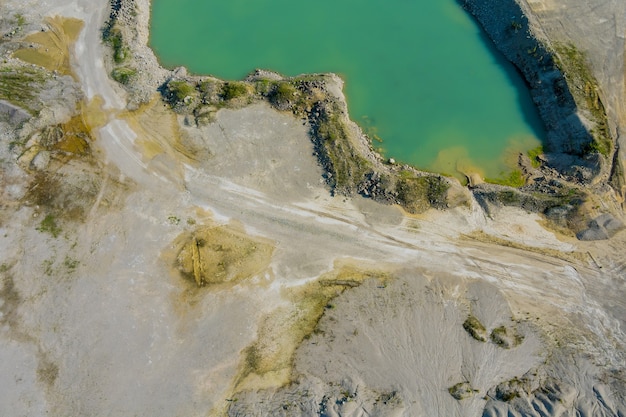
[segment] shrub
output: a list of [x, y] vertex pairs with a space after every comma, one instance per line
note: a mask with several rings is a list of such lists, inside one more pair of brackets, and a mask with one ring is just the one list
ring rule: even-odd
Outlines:
[[124, 85], [128, 84], [131, 78], [135, 76], [137, 72], [134, 68], [126, 67], [115, 68], [111, 73], [111, 77], [117, 82]]
[[401, 176], [396, 185], [396, 191], [398, 194], [398, 198], [405, 209], [412, 213], [421, 213], [431, 207], [438, 208], [445, 208], [447, 201], [447, 192], [449, 185], [444, 179], [436, 176], [427, 176], [411, 178]]
[[255, 82], [255, 89], [257, 93], [263, 96], [269, 96], [272, 91], [272, 86], [274, 85], [272, 81], [268, 79], [260, 79]]
[[248, 95], [248, 89], [246, 84], [242, 82], [229, 82], [224, 85], [222, 91], [222, 98], [227, 101], [229, 101], [241, 97]]
[[187, 97], [191, 97], [196, 93], [195, 89], [192, 85], [185, 81], [179, 81], [170, 81], [167, 85], [167, 89], [170, 100], [174, 104], [184, 101]]

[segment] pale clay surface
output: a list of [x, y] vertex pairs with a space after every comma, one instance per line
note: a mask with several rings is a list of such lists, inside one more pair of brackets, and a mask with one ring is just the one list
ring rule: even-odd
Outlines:
[[[324, 185], [303, 123], [260, 103], [242, 110], [221, 110], [215, 123], [195, 133], [213, 156], [193, 165], [166, 153], [148, 159], [136, 142], [140, 139], [126, 121], [115, 116], [100, 130], [96, 144], [107, 174], [86, 220], [54, 239], [37, 231], [32, 208], [5, 205], [0, 226], [1, 263], [12, 264], [13, 289], [2, 288], [0, 342], [0, 414], [8, 416], [76, 415], [143, 416], [203, 416], [224, 411], [241, 356], [240, 352], [255, 340], [260, 317], [285, 302], [279, 290], [308, 282], [331, 270], [335, 261], [349, 258], [387, 270], [395, 278], [385, 287], [371, 281], [340, 296], [319, 324], [324, 331], [305, 341], [296, 354], [295, 371], [299, 385], [281, 390], [239, 393], [231, 415], [452, 416], [507, 415], [506, 403], [487, 403], [484, 396], [498, 384], [531, 371], [568, 381], [562, 401], [533, 397], [527, 414], [511, 408], [510, 415], [615, 415], [626, 410], [623, 394], [601, 378], [604, 371], [626, 369], [625, 233], [603, 242], [562, 241], [538, 225], [538, 216], [505, 208], [490, 219], [475, 205], [409, 219], [396, 208], [357, 198], [330, 197]], [[183, 288], [162, 256], [190, 219], [202, 224], [237, 222], [251, 235], [267, 238], [276, 244], [269, 272], [234, 287], [206, 293], [195, 305], [177, 305]], [[101, 96], [109, 109], [122, 109], [126, 100], [108, 78], [103, 62], [99, 28], [106, 14], [106, 1], [83, 0], [30, 2], [3, 0], [1, 10], [17, 9], [32, 17], [57, 14], [81, 18], [87, 23], [75, 47], [74, 64], [86, 97]], [[511, 323], [511, 317], [523, 320], [519, 327], [525, 338], [521, 345], [510, 350], [472, 340], [461, 326], [470, 311], [490, 329]], [[479, 230], [525, 245], [594, 255], [581, 261], [567, 261], [541, 253], [460, 239], [460, 235]], [[531, 3], [545, 26], [565, 13], [562, 35], [596, 48], [595, 42], [570, 31], [578, 21], [565, 12], [552, 14], [556, 1]], [[47, 259], [63, 259], [69, 253], [80, 262], [75, 271], [44, 274], [42, 266]], [[466, 379], [479, 394], [459, 403], [448, 392], [449, 387]], [[600, 78], [623, 88], [623, 77], [610, 70]], [[396, 392], [401, 401], [374, 405], [382, 393]], [[354, 401], [339, 402], [342, 390], [359, 391]], [[281, 407], [287, 402], [302, 403], [300, 414]], [[107, 209], [100, 204], [108, 198], [117, 203]], [[19, 183], [12, 188], [7, 193], [20, 194]], [[172, 215], [183, 220], [178, 224], [168, 220]]]

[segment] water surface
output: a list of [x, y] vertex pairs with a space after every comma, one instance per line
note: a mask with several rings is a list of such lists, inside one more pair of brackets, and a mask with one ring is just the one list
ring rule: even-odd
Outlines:
[[385, 155], [424, 169], [451, 174], [471, 170], [480, 172], [491, 178], [504, 175], [514, 167], [518, 153], [539, 146], [542, 128], [527, 90], [518, 74], [485, 40], [477, 24], [454, 0], [389, 0], [383, 3], [375, 0], [317, 0], [313, 2], [295, 2], [291, 0], [230, 0], [226, 1], [170, 0], [152, 0], [151, 45], [164, 66], [170, 67], [182, 65], [199, 74], [210, 74], [227, 79], [240, 79], [256, 68], [270, 69], [289, 76], [314, 72], [336, 72], [346, 80], [345, 90], [351, 117], [369, 132], [383, 141], [374, 143]]

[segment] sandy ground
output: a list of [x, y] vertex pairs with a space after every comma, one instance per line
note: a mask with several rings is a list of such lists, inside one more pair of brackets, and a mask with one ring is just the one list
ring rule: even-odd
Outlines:
[[[262, 103], [239, 110], [221, 110], [214, 123], [201, 129], [189, 129], [160, 105], [124, 113], [125, 99], [111, 83], [103, 66], [99, 28], [105, 16], [105, 1], [56, 1], [36, 6], [45, 15], [61, 14], [86, 21], [75, 47], [73, 66], [86, 97], [102, 96], [109, 121], [97, 132], [94, 192], [83, 222], [63, 222], [58, 236], [42, 232], [37, 207], [4, 204], [0, 226], [3, 286], [0, 295], [0, 414], [9, 416], [44, 415], [176, 416], [234, 415], [384, 416], [577, 415], [593, 416], [626, 414], [624, 395], [626, 301], [624, 232], [607, 242], [584, 243], [557, 236], [539, 226], [539, 216], [504, 208], [488, 219], [477, 204], [444, 212], [431, 211], [420, 217], [408, 217], [397, 208], [359, 198], [331, 197], [324, 186], [305, 124]], [[243, 263], [247, 256], [233, 253], [225, 267], [249, 271], [232, 282], [200, 288], [182, 276], [176, 240], [213, 226], [236, 231], [241, 240], [271, 246], [271, 260], [259, 260], [257, 269]], [[326, 295], [314, 330], [302, 337], [289, 337], [302, 315], [313, 314], [306, 302], [320, 295], [314, 292], [299, 296], [292, 292], [332, 275], [337, 286], [342, 263], [348, 263], [362, 281], [340, 284], [336, 294]], [[523, 337], [520, 345], [507, 350], [491, 341], [477, 342], [462, 327], [469, 314], [476, 316], [489, 332], [501, 326]], [[271, 372], [263, 373], [248, 359], [251, 345], [259, 349], [256, 360], [285, 354], [290, 385]], [[516, 401], [503, 401], [497, 387], [516, 378], [527, 379], [530, 388]], [[457, 401], [447, 389], [465, 381], [476, 391]], [[509, 247], [470, 237], [478, 231], [514, 243]], [[253, 375], [244, 386], [237, 383], [246, 375]]]

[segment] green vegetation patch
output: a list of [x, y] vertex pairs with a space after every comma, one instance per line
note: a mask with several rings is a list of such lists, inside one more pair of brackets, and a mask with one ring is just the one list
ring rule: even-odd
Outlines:
[[396, 184], [396, 190], [399, 202], [408, 212], [415, 214], [424, 212], [431, 207], [438, 208], [445, 208], [447, 203], [447, 192], [450, 186], [446, 180], [439, 176], [430, 175], [426, 176], [412, 177], [401, 174], [399, 179]]
[[114, 69], [111, 73], [111, 77], [120, 84], [127, 85], [137, 73], [136, 69], [129, 67], [119, 67]]
[[275, 81], [266, 78], [262, 78], [254, 81], [254, 88], [256, 93], [261, 96], [265, 97], [269, 97], [275, 85]]
[[248, 95], [250, 91], [247, 84], [243, 82], [228, 82], [223, 85], [221, 97], [226, 101], [228, 101], [244, 97]]
[[103, 40], [112, 47], [113, 55], [113, 59], [116, 64], [120, 64], [126, 61], [130, 55], [130, 50], [123, 38], [121, 30], [117, 27], [113, 26], [112, 28], [103, 31]]
[[196, 93], [193, 86], [185, 81], [172, 81], [168, 84], [168, 88], [170, 92], [174, 97], [178, 101], [182, 101]]
[[22, 28], [26, 23], [26, 19], [23, 15], [18, 13], [14, 16], [15, 22], [15, 24], [19, 27], [17, 28]]
[[73, 274], [80, 265], [80, 261], [71, 257], [68, 253], [65, 257], [62, 262], [55, 258], [50, 258], [43, 261], [41, 265], [44, 274], [47, 276], [63, 275], [68, 276], [71, 274]]
[[181, 80], [171, 80], [165, 85], [164, 92], [166, 101], [174, 108], [180, 108], [192, 103], [194, 98], [198, 97], [198, 93], [194, 85], [187, 81]]
[[40, 104], [37, 99], [37, 95], [47, 78], [47, 74], [43, 70], [29, 66], [7, 67], [0, 67], [0, 100], [4, 100], [24, 109], [34, 115], [40, 108]]
[[66, 256], [63, 262], [63, 265], [68, 272], [72, 272], [73, 271], [80, 265], [80, 261], [71, 257], [67, 255]]
[[319, 141], [323, 152], [327, 159], [326, 169], [330, 175], [330, 182], [336, 191], [348, 194], [358, 183], [362, 181], [366, 173], [372, 170], [372, 164], [355, 150], [352, 144], [349, 132], [345, 123], [337, 112], [332, 112], [324, 110], [318, 122], [314, 133]]
[[161, 92], [164, 98], [177, 112], [197, 115], [205, 113], [203, 107], [210, 106], [216, 109], [223, 107], [230, 107], [248, 103], [252, 101], [254, 93], [254, 89], [248, 82], [240, 81], [223, 82], [217, 79], [208, 78], [198, 81], [179, 79], [174, 79], [169, 81], [161, 88]]
[[273, 92], [270, 96], [270, 99], [275, 106], [279, 107], [284, 107], [296, 102], [299, 98], [300, 94], [299, 90], [291, 83], [287, 81], [280, 81], [277, 85]]
[[610, 135], [607, 114], [599, 94], [599, 85], [591, 70], [590, 65], [585, 54], [572, 44], [555, 43], [554, 47], [556, 52], [555, 60], [557, 65], [565, 77], [578, 107], [585, 109], [589, 112], [595, 125], [591, 132], [594, 140], [579, 151], [584, 154], [597, 152], [605, 156], [609, 155], [613, 148], [613, 142]]
[[463, 324], [463, 328], [476, 340], [482, 342], [487, 342], [487, 331], [485, 327], [478, 319], [478, 318], [472, 315], [469, 315]]
[[197, 83], [196, 89], [199, 93], [203, 104], [216, 104], [219, 100], [222, 93], [222, 87], [223, 83], [216, 79], [204, 79]]
[[513, 187], [517, 188], [525, 185], [526, 181], [521, 171], [519, 170], [513, 170], [507, 175], [500, 178], [486, 178], [485, 181], [491, 183], [496, 184]]

